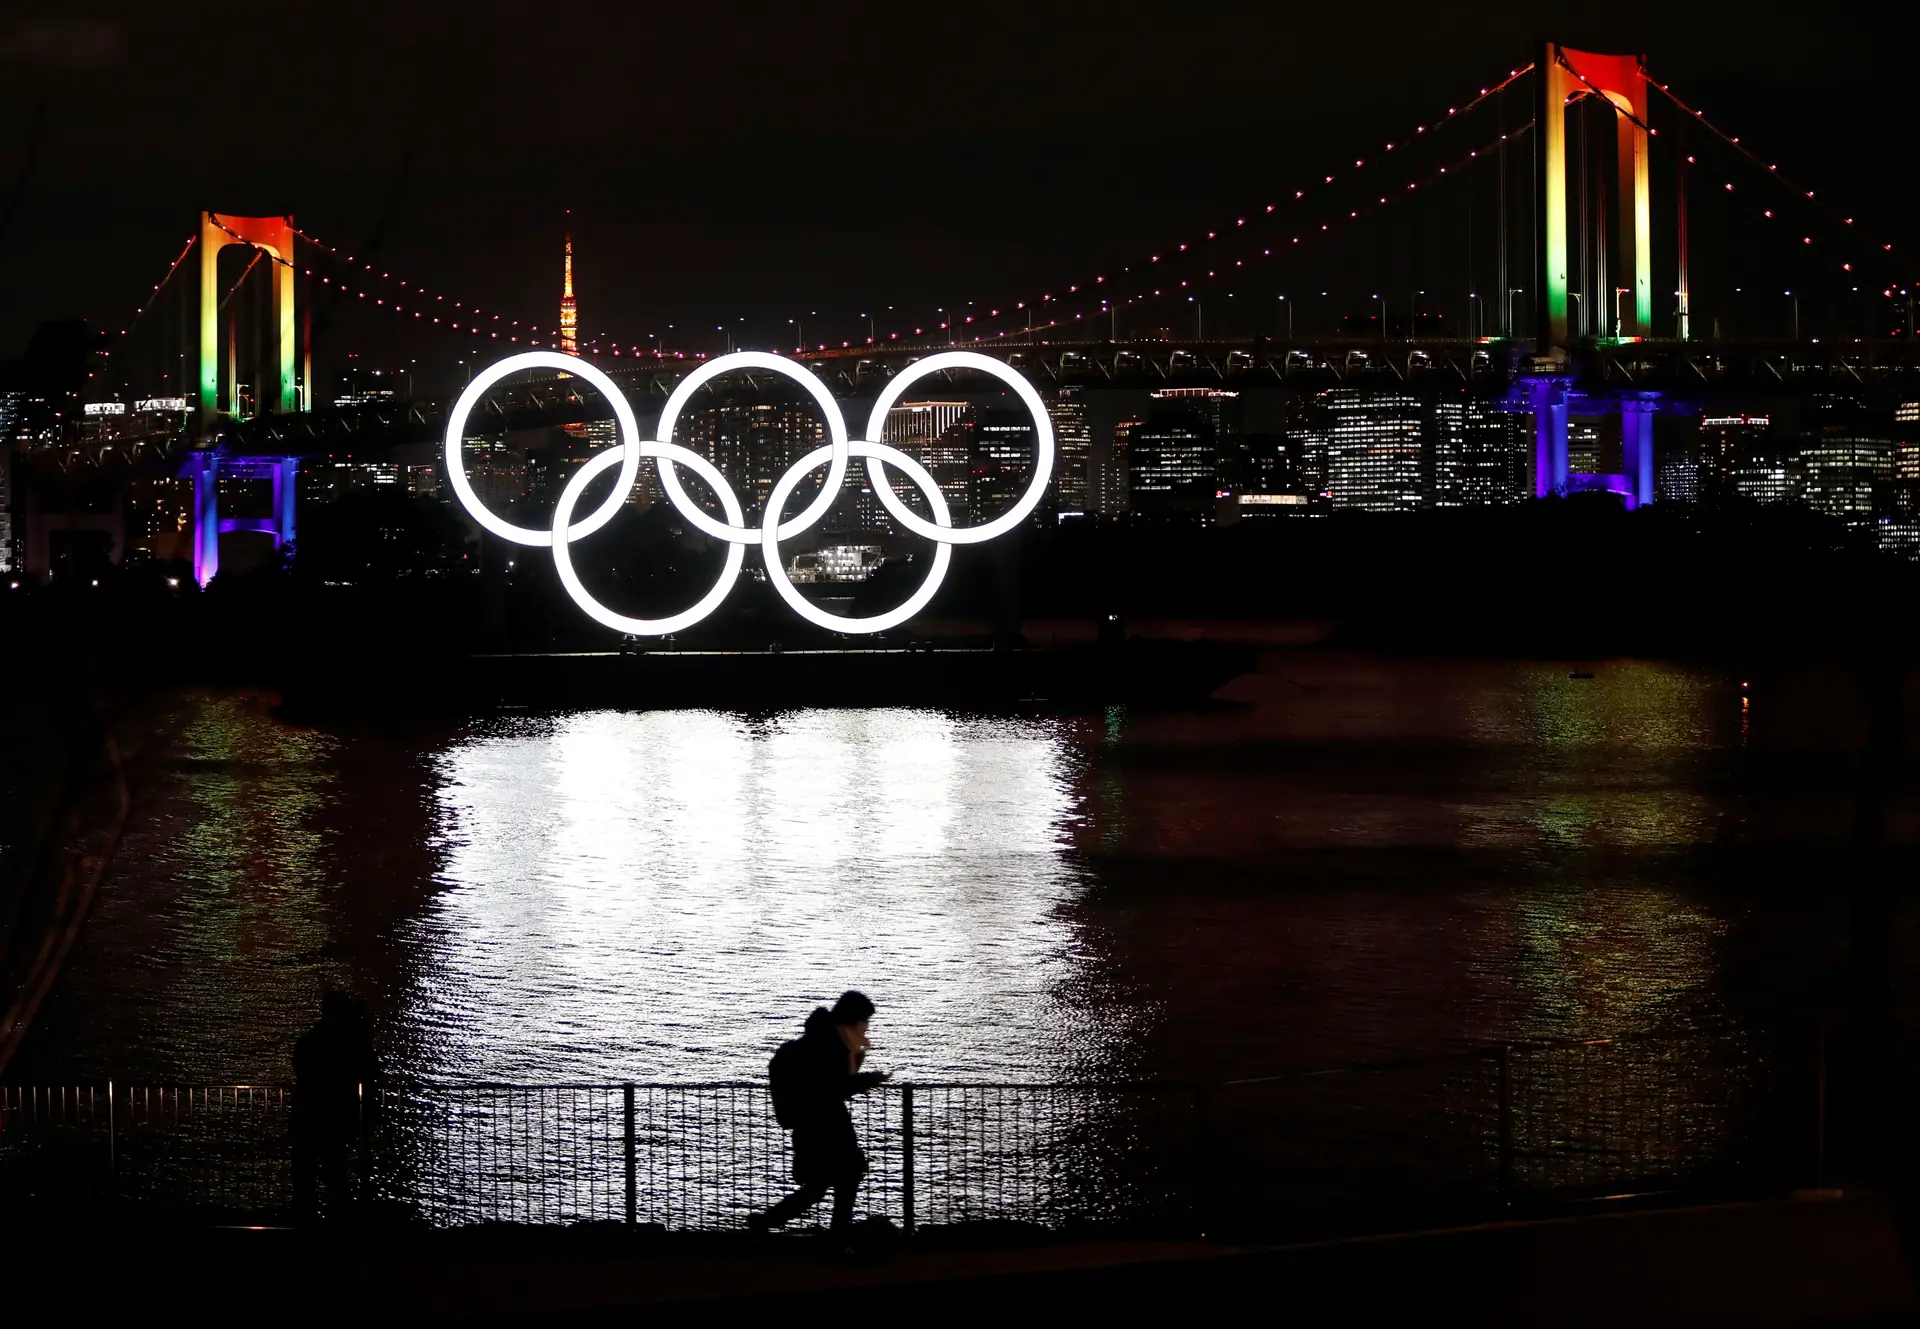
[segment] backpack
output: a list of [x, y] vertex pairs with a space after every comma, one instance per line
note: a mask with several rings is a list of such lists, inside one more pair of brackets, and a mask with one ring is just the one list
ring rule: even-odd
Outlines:
[[804, 1110], [803, 1102], [806, 1053], [799, 1038], [783, 1043], [769, 1062], [769, 1087], [775, 1119], [780, 1127], [790, 1130], [798, 1125]]

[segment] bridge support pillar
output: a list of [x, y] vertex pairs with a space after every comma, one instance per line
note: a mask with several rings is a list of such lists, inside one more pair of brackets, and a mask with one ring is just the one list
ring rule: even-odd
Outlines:
[[[218, 574], [220, 563], [219, 540], [222, 534], [233, 532], [255, 532], [271, 536], [276, 552], [283, 551], [295, 538], [297, 458], [223, 458], [213, 451], [195, 451], [183, 462], [181, 474], [194, 480], [194, 579], [203, 588]], [[234, 480], [270, 480], [272, 491], [271, 514], [267, 518], [224, 517], [220, 514], [218, 496], [219, 481], [223, 473]]]
[[204, 588], [218, 572], [220, 519], [218, 513], [218, 484], [219, 458], [215, 452], [198, 451], [189, 454], [181, 469], [193, 482], [193, 575], [197, 584]]
[[1534, 490], [1536, 497], [1566, 494], [1569, 484], [1568, 427], [1569, 407], [1569, 384], [1566, 379], [1540, 378], [1528, 382], [1528, 391], [1534, 416], [1536, 437], [1534, 471]]
[[295, 493], [298, 463], [298, 458], [288, 457], [279, 459], [274, 463], [272, 476], [276, 550], [282, 551], [295, 540]]
[[1633, 491], [1636, 507], [1652, 503], [1654, 496], [1654, 455], [1653, 432], [1654, 414], [1650, 403], [1627, 401], [1621, 403], [1622, 470]]

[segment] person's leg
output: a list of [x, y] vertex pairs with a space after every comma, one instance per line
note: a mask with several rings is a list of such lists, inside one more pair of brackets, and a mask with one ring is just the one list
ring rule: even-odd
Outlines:
[[324, 1151], [321, 1169], [326, 1198], [326, 1212], [330, 1219], [338, 1220], [346, 1216], [354, 1198], [348, 1147], [344, 1139], [329, 1140]]
[[833, 1185], [834, 1199], [831, 1227], [835, 1233], [845, 1233], [852, 1225], [854, 1206], [861, 1177], [861, 1173], [855, 1172], [840, 1179]]
[[767, 1226], [780, 1226], [816, 1205], [824, 1196], [828, 1188], [827, 1182], [808, 1182], [779, 1202], [763, 1216]]
[[318, 1216], [318, 1193], [316, 1149], [304, 1131], [296, 1131], [293, 1138], [293, 1178], [294, 1206], [298, 1221], [305, 1223], [315, 1221]]

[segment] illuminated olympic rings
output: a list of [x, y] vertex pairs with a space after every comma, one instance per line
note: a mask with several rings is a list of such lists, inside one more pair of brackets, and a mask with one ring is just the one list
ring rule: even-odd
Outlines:
[[[846, 633], [877, 633], [897, 626], [921, 611], [936, 593], [951, 561], [951, 546], [981, 542], [1013, 530], [1034, 511], [1045, 493], [1056, 448], [1050, 418], [1041, 397], [1023, 376], [1002, 362], [971, 351], [942, 352], [917, 361], [892, 379], [872, 409], [863, 439], [850, 440], [839, 405], [818, 378], [798, 362], [763, 352], [738, 352], [710, 360], [680, 381], [661, 410], [656, 440], [643, 440], [631, 406], [611, 378], [590, 363], [556, 351], [530, 351], [506, 357], [474, 377], [453, 406], [446, 425], [446, 465], [455, 497], [480, 526], [503, 539], [531, 547], [551, 547], [562, 586], [586, 615], [615, 631], [655, 637], [683, 631], [707, 617], [725, 598], [743, 564], [747, 546], [759, 544], [770, 584], [797, 614], [818, 626]], [[472, 488], [460, 454], [466, 421], [486, 390], [506, 375], [522, 369], [554, 369], [576, 376], [600, 391], [612, 405], [621, 441], [590, 459], [564, 486], [548, 529], [517, 526], [488, 511]], [[913, 384], [928, 375], [957, 368], [984, 372], [1008, 384], [1030, 413], [1035, 425], [1036, 455], [1031, 482], [1016, 504], [990, 522], [967, 528], [953, 528], [944, 497], [933, 477], [915, 459], [880, 441], [887, 414]], [[766, 509], [776, 519], [802, 479], [823, 466], [827, 469], [820, 493], [791, 520], [748, 527], [738, 497], [720, 471], [701, 455], [671, 441], [673, 427], [699, 387], [720, 374], [739, 369], [763, 369], [791, 377], [811, 395], [824, 414], [829, 443], [797, 461], [775, 482]], [[659, 619], [631, 618], [611, 610], [586, 591], [573, 567], [570, 544], [607, 524], [633, 490], [642, 458], [654, 458], [667, 499], [693, 527], [728, 544], [723, 568], [712, 588], [691, 609]], [[904, 603], [889, 611], [861, 618], [828, 613], [796, 590], [780, 559], [779, 544], [812, 528], [826, 515], [854, 458], [864, 459], [874, 494], [902, 528], [936, 542], [935, 556], [923, 583]], [[717, 497], [725, 520], [716, 519], [693, 502], [680, 481], [679, 466], [688, 467]], [[616, 464], [620, 470], [611, 491], [591, 513], [575, 521], [574, 512], [588, 485]], [[885, 472], [891, 466], [918, 487], [932, 514], [931, 522], [912, 511], [898, 495]]]

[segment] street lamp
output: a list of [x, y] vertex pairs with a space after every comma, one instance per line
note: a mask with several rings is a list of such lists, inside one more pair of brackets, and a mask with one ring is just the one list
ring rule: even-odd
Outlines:
[[1514, 337], [1513, 295], [1524, 293], [1525, 288], [1507, 288], [1507, 312], [1505, 334], [1509, 337]]
[[1629, 288], [1616, 286], [1614, 290], [1615, 298], [1615, 315], [1613, 327], [1613, 335], [1617, 338], [1622, 334], [1623, 324], [1623, 316], [1621, 306], [1621, 297], [1628, 292]]
[[1573, 319], [1575, 335], [1580, 336], [1585, 334], [1584, 322], [1581, 313], [1584, 305], [1581, 304], [1583, 293], [1579, 292], [1570, 292], [1569, 297], [1574, 303], [1574, 315]]
[[1371, 298], [1379, 304], [1379, 315], [1381, 339], [1386, 341], [1387, 333], [1384, 298], [1376, 292]]
[[1281, 294], [1276, 298], [1285, 311], [1286, 317], [1286, 338], [1290, 343], [1293, 339], [1293, 310], [1292, 305], [1286, 294]]
[[1423, 290], [1416, 290], [1410, 299], [1410, 317], [1409, 340], [1413, 340], [1417, 333], [1417, 299], [1427, 293]]
[[1792, 339], [1797, 341], [1799, 336], [1798, 301], [1797, 295], [1790, 289], [1783, 293], [1790, 299], [1792, 307]]
[[1196, 297], [1188, 296], [1188, 301], [1196, 305], [1195, 341], [1203, 340], [1203, 309], [1200, 301]]
[[[1484, 323], [1484, 303], [1476, 292], [1469, 292], [1469, 313], [1470, 317], [1469, 336], [1472, 340], [1479, 335], [1476, 330], [1479, 325]], [[1478, 310], [1479, 316], [1476, 321], [1476, 302], [1478, 302]]]
[[793, 319], [787, 319], [788, 323], [796, 328], [796, 344], [799, 351], [804, 352], [805, 341], [804, 336], [804, 325]]

